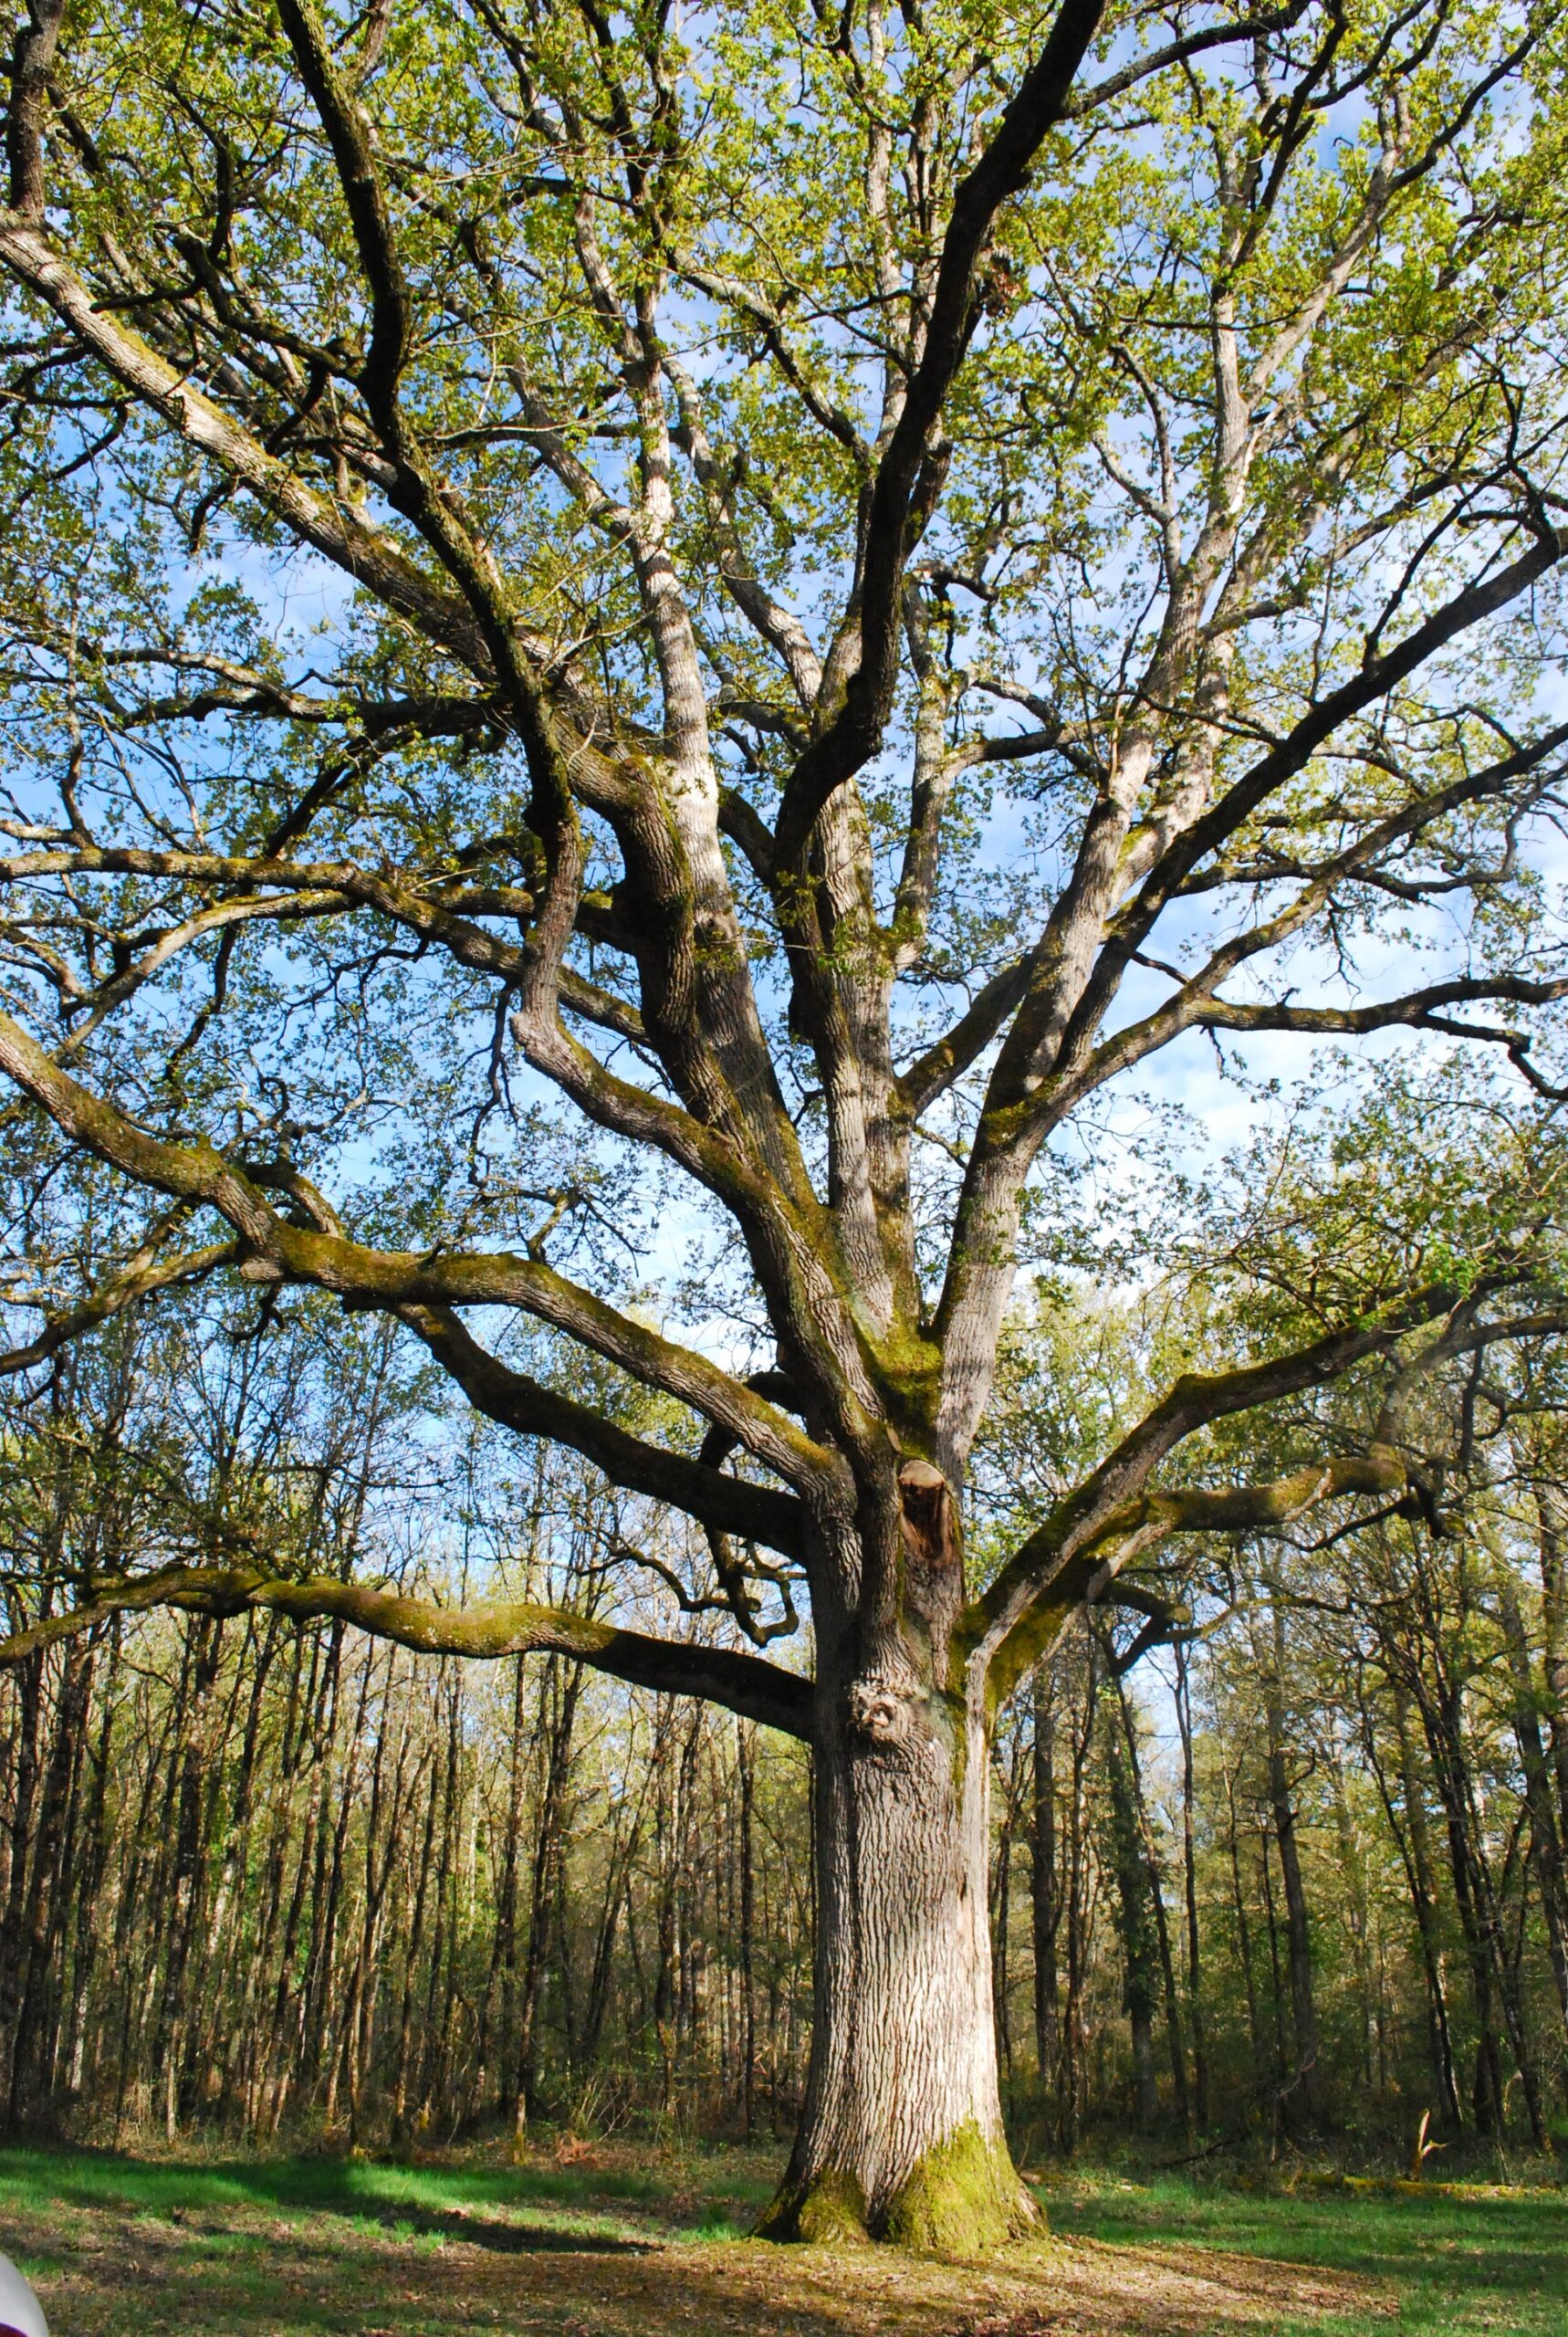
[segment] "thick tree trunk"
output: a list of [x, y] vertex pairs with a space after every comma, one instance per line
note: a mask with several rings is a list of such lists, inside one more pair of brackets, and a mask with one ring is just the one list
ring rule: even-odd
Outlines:
[[988, 1900], [989, 1756], [983, 1729], [974, 1716], [949, 1735], [949, 1708], [872, 1677], [838, 1689], [824, 1682], [813, 1800], [818, 1903], [814, 2022], [806, 2100], [790, 2167], [761, 2228], [769, 2237], [814, 2240], [871, 2236], [953, 2255], [973, 2255], [1034, 2221], [1034, 2210], [1013, 2168], [1002, 2129], [994, 2022]]

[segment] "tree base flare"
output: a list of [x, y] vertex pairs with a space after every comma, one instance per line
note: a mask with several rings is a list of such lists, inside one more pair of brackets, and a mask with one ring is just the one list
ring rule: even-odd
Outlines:
[[1019, 2180], [1001, 2137], [988, 2137], [972, 2122], [927, 2152], [880, 2214], [869, 2215], [862, 2187], [852, 2175], [827, 2169], [803, 2182], [788, 2178], [758, 2226], [758, 2236], [777, 2240], [822, 2246], [841, 2246], [873, 2239], [918, 2252], [953, 2258], [980, 2258], [1012, 2239], [1037, 2234], [1044, 2227], [1040, 2211]]
[[925, 2154], [882, 2216], [880, 2237], [900, 2247], [944, 2257], [967, 2258], [981, 2256], [1010, 2240], [1040, 2229], [1040, 2211], [1019, 2178], [1002, 2138], [986, 2135], [971, 2122]]
[[871, 2238], [863, 2190], [854, 2176], [829, 2168], [802, 2183], [789, 2175], [756, 2227], [758, 2237], [782, 2242], [825, 2246], [862, 2243]]

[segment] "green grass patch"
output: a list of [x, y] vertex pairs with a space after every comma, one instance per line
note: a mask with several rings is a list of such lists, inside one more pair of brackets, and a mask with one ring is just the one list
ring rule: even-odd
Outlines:
[[[1210, 2248], [1359, 2274], [1385, 2285], [1399, 2297], [1398, 2331], [1467, 2337], [1472, 2332], [1517, 2332], [1517, 2337], [1563, 2337], [1568, 2331], [1568, 2192], [1478, 2185], [1469, 2191], [1394, 2196], [1306, 2187], [1255, 2191], [1164, 2177], [1140, 2181], [1085, 2174], [1049, 2179], [1040, 2190], [1055, 2231], [1110, 2242]], [[1279, 2321], [1279, 2337], [1311, 2329], [1322, 2337], [1359, 2337], [1390, 2328], [1385, 2314]]]
[[283, 2213], [355, 2215], [371, 2204], [449, 2209], [546, 2203], [576, 2204], [591, 2197], [658, 2203], [672, 2188], [668, 2175], [616, 2166], [498, 2165], [476, 2161], [429, 2166], [371, 2159], [305, 2157], [203, 2160], [136, 2158], [117, 2154], [47, 2149], [0, 2149], [0, 2195], [36, 2192], [89, 2206], [111, 2206], [161, 2215], [205, 2207], [258, 2206]]
[[770, 2179], [721, 2154], [648, 2154], [643, 2164], [628, 2164], [622, 2154], [588, 2164], [504, 2164], [463, 2156], [435, 2166], [362, 2158], [148, 2159], [108, 2152], [0, 2147], [0, 2210], [79, 2208], [166, 2218], [251, 2210], [298, 2223], [327, 2216], [369, 2225], [427, 2227], [430, 2218], [497, 2216], [576, 2230], [613, 2219], [633, 2233], [648, 2222], [671, 2234], [721, 2223], [740, 2230], [768, 2196]]

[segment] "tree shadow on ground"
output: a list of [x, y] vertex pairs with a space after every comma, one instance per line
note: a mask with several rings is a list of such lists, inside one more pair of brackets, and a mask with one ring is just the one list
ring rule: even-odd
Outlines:
[[[510, 2254], [571, 2250], [592, 2253], [640, 2253], [653, 2244], [649, 2239], [581, 2228], [581, 2218], [601, 2219], [647, 2202], [654, 2189], [643, 2177], [560, 2175], [547, 2170], [466, 2170], [455, 2182], [449, 2172], [422, 2185], [418, 2170], [375, 2162], [298, 2159], [156, 2165], [109, 2154], [28, 2154], [53, 2199], [94, 2213], [154, 2215], [182, 2225], [188, 2219], [257, 2208], [294, 2217], [330, 2216], [377, 2225], [395, 2236], [450, 2238]], [[469, 2196], [449, 2206], [416, 2196], [420, 2188], [454, 2189]], [[539, 2210], [554, 2206], [576, 2221], [559, 2223], [540, 2219]], [[517, 2211], [534, 2209], [528, 2220], [517, 2220]]]
[[38, 2288], [54, 2325], [76, 2337], [122, 2337], [127, 2328], [185, 2337], [439, 2337], [488, 2329], [501, 2337], [1220, 2337], [1305, 2331], [1330, 2316], [1335, 2335], [1385, 2325], [1393, 2302], [1349, 2278], [1190, 2251], [1045, 2247], [980, 2265], [945, 2265], [869, 2248], [833, 2254], [749, 2244], [685, 2242], [603, 2251], [556, 2234], [548, 2250], [490, 2248], [471, 2225], [438, 2246], [327, 2219], [298, 2232], [119, 2222], [97, 2215], [74, 2234], [18, 2233], [25, 2261], [36, 2244], [50, 2248]]
[[580, 2231], [559, 2226], [481, 2219], [458, 2210], [432, 2211], [393, 2203], [377, 2206], [362, 2201], [339, 2211], [361, 2223], [372, 2220], [397, 2237], [409, 2231], [424, 2237], [438, 2237], [507, 2254], [575, 2253], [608, 2255], [647, 2255], [658, 2245], [655, 2241]]
[[1197, 2201], [1126, 2247], [1088, 2237], [1032, 2241], [986, 2263], [950, 2265], [871, 2247], [829, 2253], [727, 2240], [690, 2229], [709, 2185], [673, 2193], [668, 2179], [614, 2180], [610, 2169], [399, 2168], [372, 2162], [290, 2161], [158, 2164], [78, 2154], [0, 2154], [0, 2243], [34, 2276], [53, 2326], [76, 2337], [444, 2337], [489, 2330], [497, 2337], [1380, 2337], [1397, 2308], [1387, 2288], [1346, 2267], [1269, 2260], [1214, 2245]]

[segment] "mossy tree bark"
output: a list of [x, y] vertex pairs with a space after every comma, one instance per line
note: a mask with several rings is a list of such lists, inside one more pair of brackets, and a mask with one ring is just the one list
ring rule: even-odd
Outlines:
[[761, 2227], [768, 2236], [810, 2240], [877, 2237], [954, 2255], [974, 2255], [1031, 2227], [1037, 2214], [1013, 2167], [1003, 2130], [997, 2064], [988, 1915], [989, 1763], [983, 1715], [915, 1677], [868, 1673], [823, 1682], [815, 1775], [816, 1940], [814, 2028], [805, 2109], [787, 2176]]

